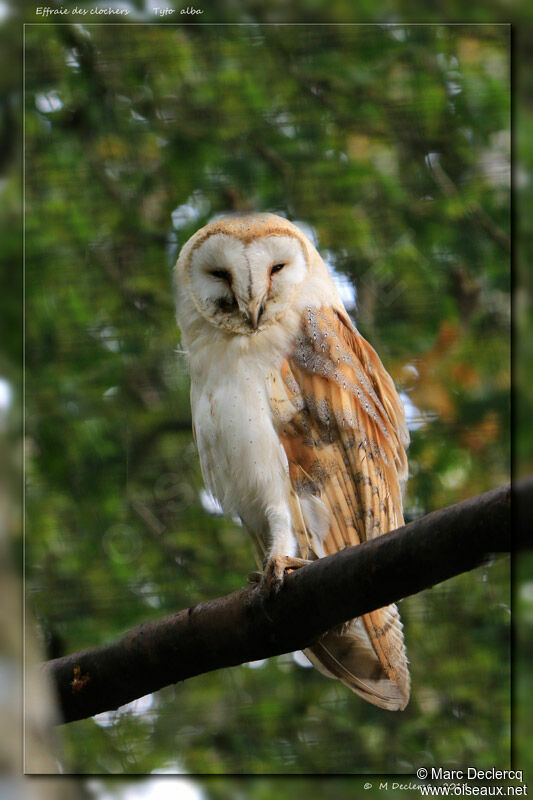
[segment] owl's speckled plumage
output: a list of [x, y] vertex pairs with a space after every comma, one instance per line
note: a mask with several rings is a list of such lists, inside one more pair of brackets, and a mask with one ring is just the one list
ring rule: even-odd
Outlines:
[[[358, 333], [347, 314], [326, 267], [313, 245], [293, 223], [272, 214], [216, 219], [196, 233], [183, 247], [175, 269], [178, 319], [190, 363], [193, 424], [205, 483], [227, 513], [239, 515], [255, 540], [260, 563], [264, 556], [297, 556], [308, 559], [321, 557], [402, 526], [402, 490], [407, 472], [405, 449], [408, 439], [402, 406], [391, 380], [373, 349]], [[306, 654], [323, 673], [340, 680], [371, 703], [393, 710], [404, 708], [409, 698], [409, 676], [400, 619], [394, 604], [328, 631]]]

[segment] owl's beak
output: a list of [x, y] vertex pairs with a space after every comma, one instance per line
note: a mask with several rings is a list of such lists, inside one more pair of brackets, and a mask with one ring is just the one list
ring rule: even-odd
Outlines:
[[246, 309], [246, 315], [248, 318], [253, 329], [257, 330], [260, 320], [264, 310], [264, 303], [262, 297], [261, 299], [249, 303]]

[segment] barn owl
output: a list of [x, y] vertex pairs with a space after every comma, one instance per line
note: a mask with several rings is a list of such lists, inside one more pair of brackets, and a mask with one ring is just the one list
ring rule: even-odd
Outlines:
[[[405, 448], [408, 438], [403, 409], [391, 379], [377, 355], [352, 324], [324, 262], [310, 240], [293, 223], [273, 214], [219, 217], [195, 233], [182, 248], [175, 270], [177, 317], [190, 367], [193, 428], [205, 484], [228, 515], [238, 515], [252, 536], [264, 571], [282, 579], [283, 571], [378, 536], [402, 525], [402, 491], [407, 471]], [[387, 710], [403, 709], [409, 700], [410, 682], [400, 617], [393, 604], [332, 629], [305, 651], [312, 663], [327, 676], [337, 678], [364, 699]]]

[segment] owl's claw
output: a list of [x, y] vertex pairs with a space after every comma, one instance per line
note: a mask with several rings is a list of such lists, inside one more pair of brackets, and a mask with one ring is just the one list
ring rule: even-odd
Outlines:
[[286, 574], [309, 564], [309, 560], [278, 555], [274, 555], [265, 559], [263, 563], [263, 570], [261, 582], [264, 593], [267, 598], [274, 596], [282, 587]]

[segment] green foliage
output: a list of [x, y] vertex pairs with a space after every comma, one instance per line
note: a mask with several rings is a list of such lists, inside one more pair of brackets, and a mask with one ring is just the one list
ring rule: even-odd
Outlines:
[[[406, 513], [408, 519], [507, 482], [509, 471], [509, 30], [506, 26], [288, 27], [67, 26], [26, 27], [26, 131], [27, 587], [51, 653], [57, 654], [108, 641], [133, 624], [239, 588], [255, 562], [246, 533], [208, 508], [190, 428], [187, 372], [174, 319], [171, 272], [180, 245], [213, 215], [230, 210], [271, 210], [308, 224], [326, 261], [357, 290], [356, 321], [392, 373], [408, 404], [412, 439]], [[370, 706], [291, 656], [202, 676], [125, 709], [67, 726], [62, 733], [67, 770], [83, 773], [195, 772], [200, 773], [407, 773], [422, 765], [504, 767], [509, 765], [509, 573], [507, 562], [498, 562], [401, 603], [413, 678], [413, 698], [405, 713], [392, 715]]]

